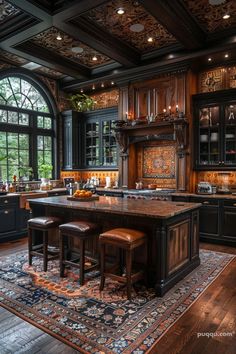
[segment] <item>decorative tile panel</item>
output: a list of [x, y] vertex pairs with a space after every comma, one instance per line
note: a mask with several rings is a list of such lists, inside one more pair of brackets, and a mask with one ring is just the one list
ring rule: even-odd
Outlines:
[[[67, 34], [60, 31], [56, 27], [51, 27], [51, 28], [35, 36], [32, 40], [32, 42], [38, 45], [57, 53], [62, 56], [75, 62], [79, 64], [85, 65], [88, 67], [94, 67], [105, 64], [111, 62], [111, 59], [82, 43], [74, 39]], [[81, 53], [75, 52], [71, 49], [77, 47], [81, 48]], [[56, 37], [60, 33], [62, 40], [57, 40]], [[96, 55], [97, 60], [93, 62], [92, 58]]]
[[143, 148], [143, 178], [175, 178], [175, 161], [176, 151], [175, 146], [171, 145], [163, 145], [159, 146], [148, 146]]
[[116, 106], [118, 105], [119, 95], [119, 91], [117, 90], [111, 90], [113, 91], [104, 92], [92, 95], [90, 96], [95, 100], [95, 104], [94, 109], [98, 109], [111, 107]]
[[[105, 4], [90, 11], [87, 15], [87, 17], [105, 30], [109, 32], [116, 37], [125, 42], [127, 42], [133, 47], [137, 49], [141, 52], [147, 52], [151, 50], [163, 47], [176, 42], [176, 39], [160, 24], [156, 20], [153, 16], [150, 15], [138, 1], [126, 0], [117, 1], [113, 0]], [[144, 26], [143, 31], [137, 32], [130, 31], [130, 26], [137, 24]], [[117, 9], [122, 7], [126, 12], [122, 15], [117, 14]], [[153, 37], [153, 42], [147, 42], [148, 37]]]

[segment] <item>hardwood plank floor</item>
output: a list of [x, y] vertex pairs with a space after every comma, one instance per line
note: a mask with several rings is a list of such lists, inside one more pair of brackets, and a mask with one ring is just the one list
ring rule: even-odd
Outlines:
[[[236, 354], [236, 260], [234, 260], [190, 308], [161, 339], [151, 351], [150, 354], [206, 354], [214, 352], [214, 354]], [[0, 307], [0, 354], [70, 354], [79, 352], [73, 349]], [[0, 256], [13, 253], [27, 248], [27, 239], [25, 238], [14, 242], [0, 244]], [[214, 250], [227, 253], [236, 254], [236, 248], [224, 246], [202, 243], [201, 248]], [[220, 335], [208, 338], [204, 333], [217, 333]], [[223, 335], [231, 332], [233, 335]]]

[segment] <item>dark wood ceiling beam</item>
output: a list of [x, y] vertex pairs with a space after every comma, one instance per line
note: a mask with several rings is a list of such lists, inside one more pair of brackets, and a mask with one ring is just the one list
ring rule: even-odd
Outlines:
[[185, 48], [190, 49], [195, 49], [203, 46], [206, 38], [206, 34], [204, 32], [197, 24], [191, 16], [185, 7], [182, 1], [164, 0], [139, 0], [139, 1], [147, 11], [155, 17], [157, 21], [165, 27], [179, 42], [183, 44]]
[[11, 3], [22, 10], [23, 11], [45, 22], [52, 22], [52, 18], [50, 14], [38, 7], [29, 1], [25, 0], [11, 0]]
[[92, 22], [81, 16], [78, 20], [69, 23], [61, 22], [56, 24], [57, 27], [71, 36], [75, 39], [84, 43], [101, 53], [116, 61], [125, 66], [129, 67], [134, 65], [138, 65], [140, 61], [140, 54], [135, 50], [122, 42], [108, 33], [104, 31]]
[[59, 21], [63, 21], [79, 16], [84, 13], [90, 10], [110, 1], [111, 0], [82, 0], [78, 1], [75, 1], [72, 5], [61, 11], [53, 16], [53, 21], [58, 23]]
[[90, 76], [90, 70], [86, 67], [82, 66], [81, 64], [77, 64], [69, 59], [63, 58], [58, 54], [37, 45], [32, 42], [28, 41], [23, 43], [16, 46], [15, 47], [16, 50], [27, 53], [33, 61], [37, 63], [70, 76], [79, 78], [83, 77], [88, 79]]

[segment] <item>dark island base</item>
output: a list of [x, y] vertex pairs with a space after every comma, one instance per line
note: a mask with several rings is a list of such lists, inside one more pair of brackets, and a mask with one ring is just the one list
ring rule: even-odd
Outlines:
[[[30, 203], [34, 216], [43, 215], [60, 216], [65, 223], [77, 219], [88, 220], [102, 225], [104, 231], [118, 227], [125, 227], [137, 229], [144, 231], [148, 236], [148, 262], [147, 266], [148, 278], [148, 286], [154, 287], [158, 296], [162, 296], [180, 280], [200, 264], [199, 253], [199, 230], [198, 226], [199, 214], [198, 208], [191, 209], [170, 217], [162, 218], [155, 217], [148, 215], [130, 215], [121, 211], [120, 213], [108, 211], [108, 212], [100, 209], [92, 210], [81, 206], [76, 202], [67, 207], [59, 202], [55, 205], [51, 204], [40, 204], [39, 200], [35, 201], [32, 200]], [[143, 261], [142, 248], [135, 250], [134, 261], [144, 267]], [[88, 248], [96, 252], [99, 248], [97, 243], [88, 244]], [[108, 247], [108, 256], [115, 257], [115, 250]], [[142, 202], [140, 208], [144, 207]]]

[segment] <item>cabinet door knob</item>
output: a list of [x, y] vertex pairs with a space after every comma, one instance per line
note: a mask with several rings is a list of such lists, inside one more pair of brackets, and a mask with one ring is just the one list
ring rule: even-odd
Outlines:
[[8, 202], [8, 200], [4, 200], [4, 203], [7, 204]]
[[204, 201], [203, 204], [208, 205], [210, 203], [208, 201]]
[[5, 212], [4, 210], [4, 214], [8, 214], [10, 212], [6, 210]]

